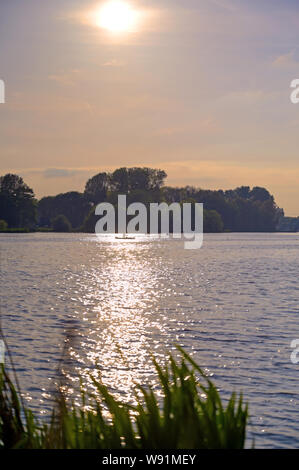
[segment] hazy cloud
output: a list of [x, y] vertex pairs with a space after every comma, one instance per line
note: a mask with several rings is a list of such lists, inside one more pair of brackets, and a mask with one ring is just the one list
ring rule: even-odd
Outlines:
[[299, 67], [299, 61], [296, 60], [294, 52], [289, 52], [289, 53], [278, 56], [273, 62], [273, 66], [278, 67], [284, 68], [291, 67]]
[[53, 168], [49, 168], [43, 171], [43, 176], [46, 178], [66, 178], [74, 176], [74, 174], [77, 172], [74, 170], [67, 169]]
[[62, 85], [67, 86], [74, 86], [79, 77], [80, 71], [75, 69], [67, 72], [63, 72], [49, 75], [48, 78], [49, 80], [54, 81]]
[[108, 61], [103, 63], [102, 66], [105, 67], [124, 67], [126, 64], [126, 62], [115, 59], [112, 59]]

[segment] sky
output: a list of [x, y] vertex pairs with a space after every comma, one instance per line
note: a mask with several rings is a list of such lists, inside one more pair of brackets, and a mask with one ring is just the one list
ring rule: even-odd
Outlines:
[[39, 197], [74, 190], [83, 191], [86, 180], [100, 171], [109, 171], [122, 166], [147, 166], [164, 169], [168, 173], [167, 184], [175, 186], [188, 185], [211, 189], [228, 189], [243, 185], [266, 187], [275, 197], [276, 202], [290, 216], [299, 216], [299, 106], [290, 102], [290, 82], [299, 76], [299, 1], [288, 0], [127, 0], [131, 7], [138, 15], [136, 25], [129, 31], [114, 33], [96, 25], [94, 12], [107, 1], [71, 0], [52, 0], [48, 3], [37, 0], [0, 0], [0, 79], [4, 80], [6, 88], [5, 104], [0, 104], [0, 174], [11, 172], [21, 175]]

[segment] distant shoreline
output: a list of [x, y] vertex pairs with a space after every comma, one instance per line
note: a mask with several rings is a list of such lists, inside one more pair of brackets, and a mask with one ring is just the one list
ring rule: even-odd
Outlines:
[[[9, 233], [17, 234], [21, 234], [44, 233], [52, 233], [75, 234], [93, 234], [93, 232], [88, 232], [80, 230], [74, 230], [62, 232], [63, 231], [56, 231], [52, 229], [47, 229], [43, 228], [39, 229], [14, 228], [13, 228], [12, 229], [0, 230], [0, 234], [11, 234]], [[204, 233], [224, 234], [235, 233], [275, 233], [279, 234], [290, 233], [299, 233], [299, 231], [283, 231], [279, 230], [275, 231], [232, 231], [226, 230], [221, 232], [213, 232], [209, 231]], [[116, 232], [117, 234], [121, 232]]]

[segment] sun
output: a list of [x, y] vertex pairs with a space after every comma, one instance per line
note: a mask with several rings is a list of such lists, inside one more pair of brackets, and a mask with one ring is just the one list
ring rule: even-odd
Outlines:
[[100, 27], [116, 33], [124, 32], [128, 32], [132, 30], [136, 24], [137, 13], [128, 3], [121, 1], [112, 0], [101, 7], [96, 13], [96, 24]]

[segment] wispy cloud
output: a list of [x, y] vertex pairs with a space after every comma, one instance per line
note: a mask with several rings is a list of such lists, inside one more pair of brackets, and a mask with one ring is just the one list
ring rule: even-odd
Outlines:
[[50, 80], [58, 83], [61, 85], [67, 86], [71, 86], [75, 85], [75, 84], [78, 79], [80, 72], [80, 70], [75, 69], [70, 71], [65, 71], [58, 73], [49, 75], [48, 78]]
[[161, 128], [154, 132], [154, 135], [158, 136], [167, 137], [172, 137], [185, 134], [185, 135], [196, 134], [213, 134], [218, 133], [221, 129], [219, 125], [214, 118], [208, 116], [207, 118], [199, 120], [194, 121], [187, 125], [178, 127], [165, 127]]
[[295, 54], [294, 52], [291, 52], [284, 54], [277, 57], [272, 63], [272, 65], [276, 67], [283, 68], [299, 67], [299, 61], [295, 59]]
[[102, 66], [105, 67], [122, 67], [126, 66], [126, 62], [115, 59], [112, 59], [108, 61], [103, 63]]
[[210, 0], [211, 2], [212, 3], [226, 10], [228, 10], [232, 12], [236, 10], [236, 5], [232, 4], [232, 2], [227, 0]]
[[77, 173], [76, 170], [65, 169], [61, 168], [49, 168], [43, 171], [43, 176], [46, 178], [67, 178], [72, 177]]

